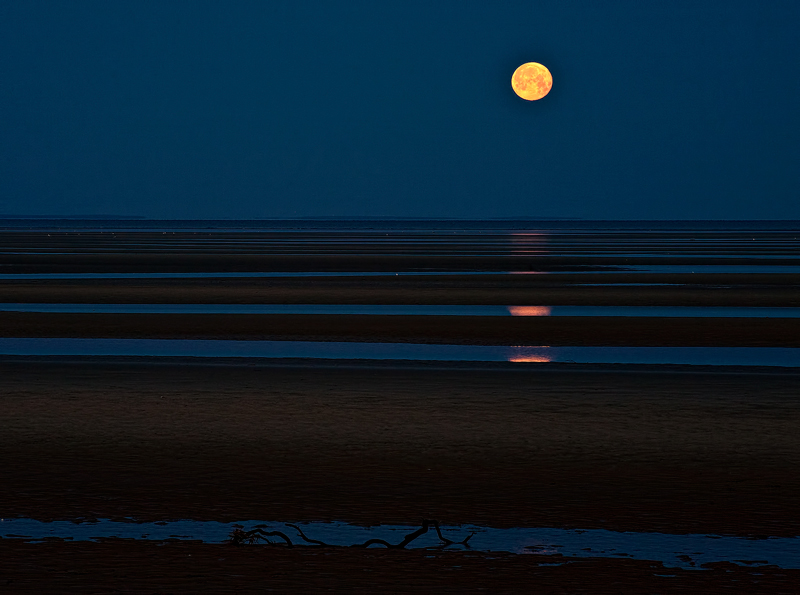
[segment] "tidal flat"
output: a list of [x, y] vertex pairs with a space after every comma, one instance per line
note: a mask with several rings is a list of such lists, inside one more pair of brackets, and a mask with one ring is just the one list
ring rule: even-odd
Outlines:
[[[3, 462], [0, 517], [44, 521], [165, 522], [179, 520], [237, 523], [247, 519], [297, 523], [339, 522], [359, 527], [418, 524], [425, 518], [450, 526], [712, 535], [756, 540], [800, 537], [800, 368], [769, 360], [770, 349], [798, 349], [796, 317], [720, 316], [720, 308], [798, 308], [797, 244], [794, 229], [703, 230], [695, 229], [474, 230], [449, 235], [430, 228], [407, 230], [240, 230], [6, 229], [2, 234], [0, 300], [15, 307], [0, 312], [2, 344], [24, 340], [195, 340], [354, 343], [368, 351], [378, 343], [500, 348], [528, 345], [568, 349], [734, 348], [762, 349], [759, 365], [707, 365], [548, 362], [540, 359], [480, 362], [388, 359], [246, 358], [63, 353], [55, 355], [0, 353], [0, 456]], [[135, 588], [221, 592], [331, 584], [363, 591], [405, 579], [410, 589], [453, 587], [513, 590], [525, 585], [576, 591], [623, 581], [645, 591], [789, 588], [799, 571], [753, 560], [719, 559], [700, 570], [608, 556], [583, 560], [546, 552], [312, 549], [104, 538], [88, 542], [2, 537], [2, 573], [20, 590], [102, 590], [127, 576]], [[588, 315], [511, 316], [320, 313], [236, 313], [235, 304], [372, 306], [589, 307], [692, 307], [693, 317]], [[231, 312], [91, 311], [92, 304], [217, 304]], [[318, 276], [247, 276], [247, 272], [319, 272]], [[46, 304], [79, 304], [84, 311], [47, 311]], [[62, 278], [97, 273], [146, 277]]]

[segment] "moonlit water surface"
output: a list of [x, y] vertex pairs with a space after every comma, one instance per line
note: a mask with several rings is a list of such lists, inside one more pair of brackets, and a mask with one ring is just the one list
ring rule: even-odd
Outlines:
[[288, 314], [317, 315], [480, 316], [544, 317], [548, 316], [613, 317], [692, 317], [757, 318], [800, 318], [800, 308], [793, 307], [635, 306], [508, 306], [476, 305], [371, 305], [349, 304], [194, 304], [62, 303], [0, 303], [0, 312], [85, 313], [125, 313], [130, 314], [151, 313], [200, 314]]
[[[468, 543], [470, 551], [526, 553], [571, 557], [627, 557], [633, 559], [662, 561], [668, 567], [697, 568], [704, 563], [730, 561], [745, 565], [773, 564], [783, 568], [800, 568], [800, 537], [774, 538], [752, 540], [740, 537], [697, 534], [676, 534], [545, 528], [518, 528], [502, 529], [470, 525], [441, 527], [445, 537], [458, 542], [475, 531]], [[0, 537], [21, 537], [37, 540], [56, 537], [75, 540], [87, 540], [112, 537], [156, 540], [175, 539], [192, 539], [212, 543], [224, 542], [235, 527], [247, 530], [260, 525], [267, 531], [282, 531], [297, 545], [304, 545], [296, 530], [280, 522], [248, 521], [233, 523], [188, 520], [154, 523], [116, 522], [105, 519], [81, 522], [65, 521], [44, 522], [23, 518], [0, 520]], [[377, 537], [396, 544], [419, 527], [407, 525], [385, 525], [366, 527], [341, 523], [312, 522], [299, 524], [307, 536], [335, 546], [348, 546]], [[432, 529], [409, 545], [411, 549], [433, 547], [441, 545]], [[559, 557], [553, 560], [563, 562], [569, 561]], [[450, 549], [464, 549], [462, 545]]]
[[573, 347], [450, 345], [398, 343], [378, 343], [323, 341], [262, 341], [206, 340], [132, 339], [0, 338], [0, 355], [29, 356], [103, 356], [255, 358], [284, 359], [302, 358], [307, 359], [374, 360], [509, 362], [525, 363], [644, 364], [800, 367], [800, 348], [742, 347]]

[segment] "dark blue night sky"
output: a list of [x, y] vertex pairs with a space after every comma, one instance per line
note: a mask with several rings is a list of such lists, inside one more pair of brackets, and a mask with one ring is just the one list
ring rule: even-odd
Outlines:
[[[493, 2], [337, 1], [64, 1], [6, 0], [0, 3], [0, 213], [23, 215], [113, 214], [168, 218], [351, 216], [454, 217], [573, 217], [607, 219], [800, 219], [800, 1], [499, 1]], [[516, 97], [509, 86], [514, 68], [526, 61], [542, 62], [553, 72], [554, 88], [544, 100], [529, 103]]]

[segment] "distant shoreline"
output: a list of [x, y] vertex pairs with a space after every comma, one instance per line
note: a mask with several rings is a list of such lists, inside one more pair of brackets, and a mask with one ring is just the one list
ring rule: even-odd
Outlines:
[[249, 229], [256, 230], [383, 230], [489, 231], [510, 232], [521, 230], [617, 230], [640, 231], [671, 231], [800, 230], [800, 220], [597, 220], [574, 218], [500, 218], [484, 219], [426, 218], [323, 218], [205, 219], [151, 219], [135, 216], [97, 216], [61, 217], [0, 215], [0, 230], [107, 229], [121, 229], [133, 231], [179, 231]]

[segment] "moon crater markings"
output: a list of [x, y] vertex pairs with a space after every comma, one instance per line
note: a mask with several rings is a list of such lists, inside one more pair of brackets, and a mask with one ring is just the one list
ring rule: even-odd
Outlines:
[[547, 95], [552, 87], [552, 76], [549, 70], [541, 64], [534, 62], [530, 62], [521, 65], [517, 68], [512, 76], [512, 88], [517, 95], [525, 100], [532, 101], [540, 99]]

